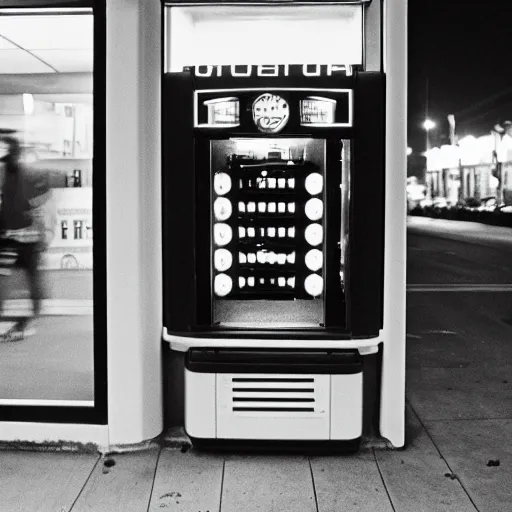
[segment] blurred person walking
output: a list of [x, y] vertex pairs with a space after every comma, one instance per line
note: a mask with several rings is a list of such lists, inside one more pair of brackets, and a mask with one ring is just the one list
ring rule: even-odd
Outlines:
[[[7, 153], [1, 160], [4, 164], [4, 175], [0, 213], [0, 248], [15, 253], [17, 266], [26, 272], [28, 279], [33, 308], [33, 312], [31, 316], [22, 317], [11, 330], [0, 336], [0, 340], [7, 341], [14, 341], [22, 339], [35, 333], [30, 324], [41, 313], [41, 305], [44, 294], [43, 287], [43, 281], [39, 268], [41, 253], [48, 244], [52, 234], [48, 232], [47, 225], [53, 225], [52, 215], [48, 215], [45, 209], [45, 204], [50, 202], [49, 197], [51, 192], [48, 185], [31, 182], [21, 161], [22, 149], [18, 140], [11, 136], [0, 136], [0, 141], [6, 145]], [[0, 315], [6, 316], [5, 305], [5, 286], [0, 286]]]

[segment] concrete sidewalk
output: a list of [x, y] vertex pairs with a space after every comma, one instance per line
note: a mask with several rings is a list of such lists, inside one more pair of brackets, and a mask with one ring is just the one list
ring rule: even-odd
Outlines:
[[[93, 299], [46, 299], [42, 301], [41, 316], [89, 316], [93, 314]], [[12, 299], [4, 301], [4, 313], [6, 317], [17, 317], [30, 315], [32, 312], [32, 301], [27, 299]]]
[[366, 447], [354, 456], [334, 456], [214, 454], [176, 448], [153, 442], [142, 451], [105, 456], [95, 453], [0, 451], [0, 512], [44, 512], [57, 511], [138, 512], [166, 510], [184, 512], [472, 512], [511, 512], [512, 506], [512, 321], [510, 314], [511, 293], [460, 293], [455, 301], [452, 293], [409, 294], [408, 313], [406, 449], [396, 451]]
[[215, 454], [165, 447], [152, 443], [142, 451], [104, 456], [96, 454], [0, 451], [1, 512], [91, 511], [96, 512], [139, 512], [168, 510], [184, 512], [332, 512], [345, 511], [370, 512], [469, 512], [474, 511], [507, 512], [511, 510], [512, 450], [508, 441], [512, 432], [512, 422], [508, 420], [481, 422], [477, 428], [466, 422], [437, 423], [424, 424], [409, 404], [407, 414], [408, 445], [406, 450], [396, 451], [365, 449], [354, 456], [252, 455]]

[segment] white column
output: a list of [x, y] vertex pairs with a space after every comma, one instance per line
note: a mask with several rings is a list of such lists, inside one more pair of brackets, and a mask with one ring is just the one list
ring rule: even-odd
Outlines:
[[162, 430], [161, 318], [162, 300], [160, 193], [160, 68], [161, 50], [160, 35], [161, 25], [159, 0], [107, 0], [107, 208], [108, 405], [110, 445], [135, 443], [157, 436]]
[[390, 441], [393, 446], [400, 447], [404, 445], [405, 404], [405, 323], [406, 245], [406, 155], [407, 139], [406, 135], [407, 117], [407, 6], [406, 0], [385, 0], [384, 13], [384, 61], [387, 85], [386, 90], [386, 128], [385, 253], [384, 303], [384, 325], [383, 334], [384, 342], [382, 376], [380, 432], [382, 436]]

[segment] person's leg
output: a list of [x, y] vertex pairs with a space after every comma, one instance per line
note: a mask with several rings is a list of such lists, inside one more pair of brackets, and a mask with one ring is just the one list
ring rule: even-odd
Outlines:
[[[33, 311], [32, 320], [38, 317], [41, 311], [41, 306], [44, 293], [43, 292], [43, 286], [42, 277], [38, 267], [39, 263], [40, 255], [37, 244], [23, 244], [23, 246], [20, 250], [20, 256], [19, 258], [20, 266], [25, 269], [29, 281], [30, 293], [33, 304]], [[19, 328], [24, 330], [27, 329], [31, 319], [30, 317], [25, 317], [19, 323]]]
[[2, 283], [2, 279], [6, 279], [3, 272], [6, 267], [4, 263], [4, 259], [3, 254], [5, 251], [6, 246], [5, 241], [1, 236], [0, 238], [0, 270], [2, 271], [0, 274], [0, 320], [4, 315], [4, 303], [6, 299], [5, 295], [6, 291], [6, 286]]
[[5, 303], [8, 299], [8, 292], [9, 288], [5, 281], [8, 279], [12, 272], [11, 268], [14, 266], [16, 258], [17, 251], [14, 243], [9, 243], [9, 241], [0, 237], [0, 318], [5, 316]]

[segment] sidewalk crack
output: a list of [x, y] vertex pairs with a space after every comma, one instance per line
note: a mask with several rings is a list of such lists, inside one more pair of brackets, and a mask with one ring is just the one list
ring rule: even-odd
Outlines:
[[73, 509], [76, 503], [82, 494], [92, 476], [102, 457], [99, 453], [96, 461], [84, 483], [70, 507], [68, 512], [72, 512]]
[[309, 457], [308, 456], [308, 461], [311, 475], [313, 488], [314, 494], [315, 504], [316, 508], [316, 512], [319, 512], [318, 499], [317, 495], [315, 482], [314, 475], [311, 462], [311, 458]]
[[375, 450], [376, 449], [372, 448], [372, 452], [378, 471], [385, 490], [390, 504], [393, 511], [394, 512], [396, 512], [396, 510], [393, 502], [388, 489], [382, 472], [377, 458], [376, 455]]
[[222, 508], [222, 502], [223, 492], [225, 473], [225, 465], [226, 461], [224, 458], [223, 463], [222, 473], [221, 480], [220, 495], [219, 508], [219, 512], [221, 512]]
[[[406, 398], [406, 403], [410, 408], [413, 413], [416, 417], [421, 426], [424, 430], [434, 446], [440, 457], [444, 462], [449, 470], [451, 474], [456, 475], [452, 469], [450, 465], [440, 450], [429, 431], [414, 408], [410, 402]], [[456, 478], [464, 492], [465, 493], [477, 512], [480, 512], [479, 509], [465, 486], [458, 476]]]
[[154, 488], [156, 477], [156, 476], [158, 469], [159, 462], [162, 451], [162, 447], [160, 446], [155, 466], [151, 488], [149, 494], [148, 504], [147, 511], [148, 512], [150, 511], [152, 499]]

